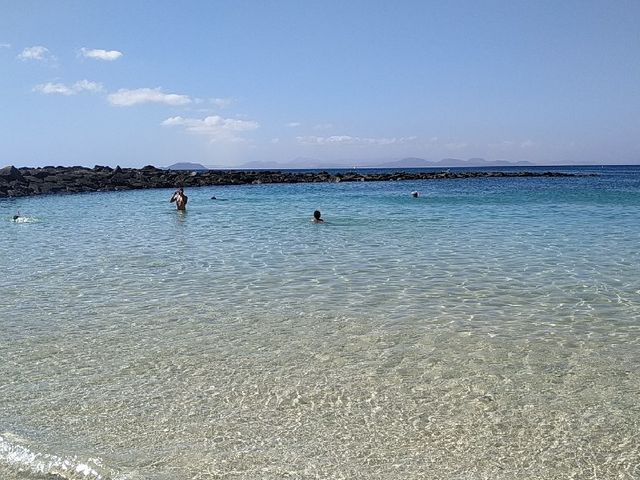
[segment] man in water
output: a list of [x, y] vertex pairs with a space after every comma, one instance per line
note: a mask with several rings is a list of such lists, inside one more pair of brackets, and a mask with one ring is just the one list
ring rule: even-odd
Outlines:
[[170, 200], [171, 203], [175, 202], [176, 204], [177, 210], [181, 211], [185, 211], [188, 198], [184, 193], [183, 188], [181, 187], [175, 191]]
[[313, 215], [312, 223], [318, 224], [319, 223], [324, 223], [324, 221], [321, 217], [321, 213], [319, 210], [315, 210], [313, 214]]

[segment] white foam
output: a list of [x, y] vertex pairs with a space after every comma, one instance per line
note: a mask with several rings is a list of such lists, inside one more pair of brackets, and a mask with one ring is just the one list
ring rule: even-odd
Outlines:
[[89, 464], [94, 462], [78, 460], [75, 456], [66, 458], [44, 453], [35, 452], [26, 447], [13, 442], [9, 441], [9, 437], [14, 437], [13, 435], [5, 433], [0, 438], [0, 462], [18, 471], [41, 475], [49, 477], [54, 476], [58, 478], [72, 480], [85, 480], [89, 479], [94, 480], [108, 480], [109, 477], [104, 476], [98, 472], [97, 467]]
[[34, 223], [38, 221], [35, 217], [28, 217], [20, 216], [18, 217], [13, 219], [12, 221], [16, 223]]

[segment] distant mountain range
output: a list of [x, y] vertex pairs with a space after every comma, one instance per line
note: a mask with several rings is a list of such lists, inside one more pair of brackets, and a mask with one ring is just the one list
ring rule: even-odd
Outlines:
[[[426, 168], [433, 167], [437, 168], [450, 167], [490, 167], [519, 166], [532, 166], [536, 165], [527, 161], [512, 162], [500, 160], [496, 161], [491, 161], [480, 158], [471, 158], [467, 160], [448, 158], [437, 161], [433, 161], [412, 157], [394, 161], [373, 162], [353, 161], [342, 161], [329, 163], [311, 158], [298, 158], [292, 161], [284, 163], [265, 161], [258, 161], [248, 162], [233, 168], [246, 170], [257, 169], [265, 170], [300, 169], [335, 169], [368, 168]], [[197, 163], [179, 162], [165, 168], [173, 170], [194, 170], [223, 169], [229, 167], [207, 167]]]
[[532, 166], [536, 165], [527, 161], [512, 162], [500, 160], [496, 161], [491, 161], [480, 158], [473, 158], [466, 160], [451, 158], [447, 158], [437, 161], [432, 161], [413, 157], [410, 157], [395, 161], [369, 162], [357, 161], [344, 161], [328, 163], [309, 158], [299, 158], [287, 163], [283, 163], [260, 161], [246, 163], [238, 167], [242, 169], [313, 169], [323, 168], [325, 169], [340, 168], [402, 168], [455, 167], [480, 167], [503, 166]]
[[466, 160], [451, 158], [447, 158], [437, 161], [431, 161], [418, 158], [408, 157], [395, 162], [390, 162], [382, 164], [379, 168], [413, 168], [436, 167], [480, 167], [503, 166], [534, 166], [533, 163], [526, 161], [511, 162], [507, 161], [491, 161], [480, 158], [473, 158]]

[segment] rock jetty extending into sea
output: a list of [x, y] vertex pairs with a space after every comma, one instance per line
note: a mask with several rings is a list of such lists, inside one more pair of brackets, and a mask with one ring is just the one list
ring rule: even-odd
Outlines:
[[92, 168], [78, 166], [70, 167], [52, 166], [33, 168], [19, 168], [8, 166], [0, 169], [0, 198], [17, 197], [45, 194], [95, 192], [156, 188], [174, 188], [178, 186], [191, 187], [277, 183], [346, 182], [363, 181], [387, 181], [478, 178], [493, 177], [565, 177], [576, 175], [559, 172], [538, 172], [522, 171], [518, 172], [488, 171], [443, 171], [423, 172], [399, 171], [384, 173], [349, 171], [338, 173], [331, 173], [324, 171], [311, 172], [279, 171], [236, 171], [214, 170], [200, 171], [166, 170], [149, 165], [140, 169], [102, 166], [97, 165]]

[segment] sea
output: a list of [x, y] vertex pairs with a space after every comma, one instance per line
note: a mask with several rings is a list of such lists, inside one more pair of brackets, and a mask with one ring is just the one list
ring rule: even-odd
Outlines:
[[[640, 479], [640, 166], [577, 167], [526, 167], [528, 171], [560, 171], [578, 176], [478, 178], [383, 182], [280, 184], [187, 188], [188, 211], [179, 213], [169, 201], [172, 190], [160, 189], [2, 199], [0, 210], [0, 480], [359, 479]], [[321, 210], [325, 224], [310, 223], [315, 209]]]

